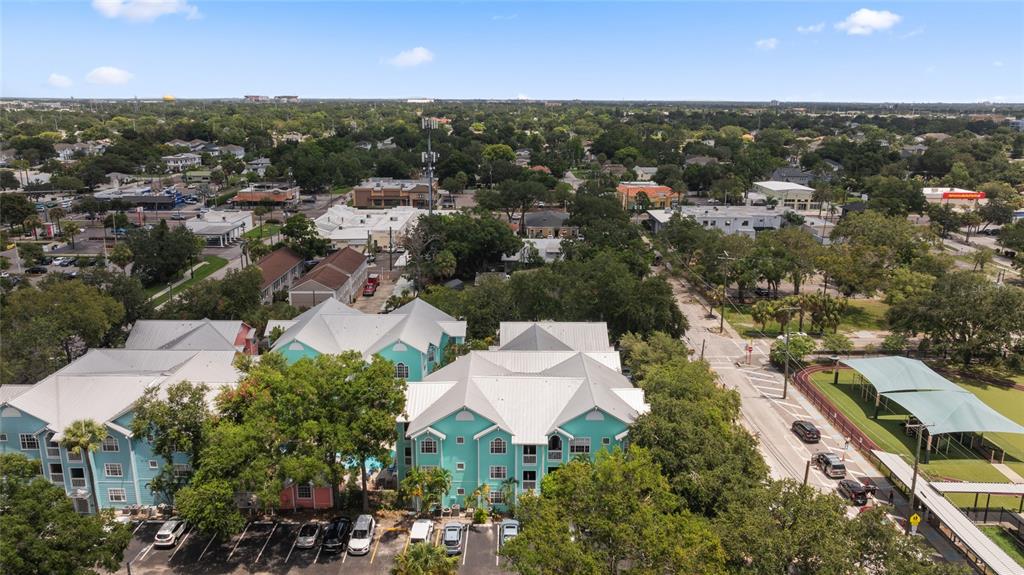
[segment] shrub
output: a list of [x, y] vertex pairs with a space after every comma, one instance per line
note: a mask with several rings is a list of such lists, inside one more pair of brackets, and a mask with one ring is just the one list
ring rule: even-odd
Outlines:
[[[789, 341], [789, 346], [788, 353], [790, 360], [799, 363], [803, 361], [806, 356], [814, 352], [817, 347], [813, 339], [808, 336], [798, 335], [791, 335]], [[770, 353], [770, 360], [775, 366], [784, 366], [787, 353], [786, 341], [783, 339], [777, 339], [772, 345]]]
[[487, 522], [489, 515], [487, 509], [479, 507], [475, 509], [473, 516], [473, 524], [482, 524]]

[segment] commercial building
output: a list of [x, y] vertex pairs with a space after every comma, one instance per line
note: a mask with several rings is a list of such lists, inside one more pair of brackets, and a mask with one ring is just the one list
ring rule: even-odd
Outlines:
[[356, 350], [369, 360], [375, 353], [395, 363], [395, 376], [417, 381], [441, 365], [445, 350], [451, 344], [462, 343], [466, 332], [466, 322], [457, 320], [420, 299], [416, 299], [388, 314], [363, 314], [331, 297], [292, 320], [271, 320], [266, 327], [268, 335], [278, 328], [282, 331], [271, 349], [282, 354], [288, 362], [294, 362], [306, 357], [316, 357], [322, 354], [336, 354]]
[[404, 237], [412, 231], [421, 216], [427, 214], [426, 210], [405, 206], [382, 210], [372, 210], [358, 209], [343, 205], [330, 206], [323, 215], [315, 219], [315, 223], [321, 236], [329, 240], [336, 246], [356, 245], [364, 246], [371, 242], [379, 248], [385, 250], [400, 246]]
[[503, 487], [511, 483], [517, 494], [538, 491], [543, 477], [576, 457], [594, 457], [596, 452], [626, 445], [631, 423], [649, 409], [642, 390], [634, 387], [620, 372], [618, 353], [609, 345], [605, 323], [526, 323], [501, 324], [502, 346], [488, 351], [473, 351], [418, 381], [411, 381], [407, 388], [406, 415], [398, 419], [397, 470], [400, 481], [412, 468], [442, 467], [452, 474], [450, 490], [442, 496], [441, 506], [475, 507], [478, 503], [469, 496], [480, 485], [490, 485], [490, 504], [504, 508]]
[[184, 202], [184, 195], [174, 186], [162, 189], [146, 184], [130, 184], [128, 185], [120, 185], [95, 192], [93, 196], [100, 200], [120, 200], [129, 205], [151, 210], [171, 210]]
[[265, 304], [272, 303], [275, 292], [290, 290], [293, 284], [304, 272], [305, 266], [303, 257], [289, 247], [284, 246], [263, 257], [256, 265], [261, 269], [261, 301]]
[[[0, 452], [15, 452], [41, 461], [45, 477], [65, 490], [72, 499], [75, 509], [83, 513], [94, 512], [93, 495], [101, 509], [168, 503], [148, 487], [166, 465], [173, 465], [173, 473], [184, 476], [192, 472], [187, 454], [175, 454], [170, 462], [156, 455], [148, 441], [130, 432], [134, 403], [150, 388], [164, 389], [182, 380], [205, 385], [211, 390], [209, 401], [222, 387], [234, 385], [240, 376], [233, 364], [236, 350], [216, 351], [93, 349], [80, 358], [25, 390], [0, 403]], [[99, 449], [90, 453], [91, 466], [87, 466], [82, 455], [70, 452], [59, 444], [64, 432], [74, 420], [92, 419], [104, 427], [108, 435]]]
[[777, 210], [766, 207], [748, 206], [682, 206], [675, 209], [648, 210], [647, 214], [652, 231], [656, 233], [662, 230], [675, 214], [692, 219], [705, 228], [718, 229], [727, 235], [738, 234], [753, 236], [758, 232], [782, 227], [785, 210]]
[[[429, 186], [427, 178], [414, 179], [373, 178], [362, 182], [352, 189], [353, 205], [357, 208], [387, 208], [403, 206], [425, 209], [429, 208]], [[434, 186], [434, 207], [442, 205], [441, 196], [449, 193], [438, 189], [436, 180]]]
[[820, 206], [819, 202], [814, 201], [814, 189], [804, 185], [789, 182], [769, 181], [753, 182], [753, 192], [762, 194], [769, 198], [774, 198], [780, 206], [794, 210], [817, 210]]
[[622, 182], [617, 187], [617, 194], [623, 209], [633, 209], [641, 205], [638, 198], [642, 192], [647, 197], [648, 207], [657, 207], [661, 208], [670, 207], [674, 198], [674, 192], [672, 188], [648, 181]]
[[269, 205], [279, 207], [299, 203], [299, 187], [281, 183], [255, 183], [239, 191], [231, 200], [231, 204], [248, 206], [255, 205]]
[[185, 220], [185, 226], [196, 235], [202, 237], [209, 246], [224, 247], [239, 240], [246, 231], [253, 229], [252, 211], [211, 211], [198, 214], [196, 218]]
[[947, 205], [953, 208], [964, 210], [970, 210], [987, 203], [985, 192], [967, 190], [959, 188], [947, 187], [926, 187], [921, 189], [926, 201], [931, 204]]
[[325, 300], [332, 298], [344, 303], [352, 303], [359, 294], [368, 277], [368, 259], [362, 252], [350, 247], [345, 247], [328, 255], [307, 273], [296, 280], [288, 292], [290, 304], [300, 308], [313, 307]]

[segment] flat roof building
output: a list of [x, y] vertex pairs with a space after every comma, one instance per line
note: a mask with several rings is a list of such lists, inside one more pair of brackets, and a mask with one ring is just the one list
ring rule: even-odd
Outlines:
[[[414, 179], [372, 178], [362, 182], [353, 188], [353, 205], [358, 208], [386, 208], [404, 206], [426, 209], [429, 207], [429, 186], [427, 178]], [[439, 189], [436, 180], [434, 186], [434, 207], [442, 205], [441, 196], [448, 193]]]
[[428, 211], [408, 206], [403, 206], [382, 210], [373, 210], [359, 209], [343, 205], [330, 206], [323, 215], [315, 219], [315, 223], [321, 236], [330, 240], [335, 246], [356, 245], [365, 245], [372, 240], [380, 249], [389, 250], [391, 246], [400, 246], [403, 238], [413, 229], [420, 216], [425, 215]]
[[813, 201], [814, 189], [804, 185], [789, 182], [772, 180], [768, 181], [754, 182], [752, 191], [776, 199], [781, 206], [795, 210], [817, 210], [821, 203]]
[[196, 235], [202, 237], [206, 241], [207, 245], [223, 247], [239, 240], [246, 231], [253, 229], [252, 211], [210, 211], [199, 214], [196, 218], [185, 221], [185, 226]]
[[647, 210], [653, 232], [658, 233], [670, 220], [673, 215], [677, 214], [694, 220], [703, 227], [710, 229], [718, 229], [727, 235], [740, 234], [752, 236], [761, 230], [778, 229], [782, 226], [785, 210], [778, 210], [765, 207], [747, 206], [682, 206], [676, 209]]

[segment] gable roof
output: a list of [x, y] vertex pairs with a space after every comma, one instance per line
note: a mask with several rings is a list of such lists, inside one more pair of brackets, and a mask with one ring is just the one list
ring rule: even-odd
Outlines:
[[[613, 350], [608, 338], [607, 326], [605, 322], [501, 322], [499, 328], [499, 341], [502, 342], [500, 349], [520, 350], [551, 351], [567, 349], [584, 352], [604, 352]], [[519, 338], [529, 331], [532, 335], [526, 335], [524, 339]]]
[[233, 367], [234, 351], [131, 350], [123, 349], [93, 349], [77, 360], [39, 382], [10, 401], [10, 405], [45, 422], [48, 429], [56, 433], [55, 439], [59, 439], [64, 429], [74, 420], [89, 419], [108, 424], [131, 409], [135, 401], [152, 385], [164, 390], [170, 385], [184, 380], [205, 384], [210, 388], [209, 401], [224, 385], [233, 385], [241, 374]]
[[366, 256], [360, 252], [350, 247], [346, 247], [327, 256], [309, 272], [296, 281], [295, 288], [309, 281], [314, 281], [326, 287], [336, 290], [343, 286], [367, 260]]
[[171, 350], [216, 351], [239, 350], [242, 346], [236, 344], [239, 333], [243, 331], [245, 324], [238, 320], [137, 320], [125, 344], [125, 349], [142, 350]]
[[272, 284], [302, 262], [304, 261], [302, 256], [297, 252], [286, 246], [283, 246], [261, 258], [256, 265], [260, 268], [262, 276], [261, 289], [262, 289]]
[[536, 324], [533, 324], [509, 342], [500, 347], [504, 350], [529, 350], [538, 351], [542, 350], [559, 351], [571, 351], [570, 346], [560, 340], [553, 335]]
[[[560, 426], [595, 409], [628, 424], [649, 408], [643, 401], [643, 391], [637, 389], [620, 373], [583, 353], [575, 352], [558, 352], [474, 351], [427, 377], [425, 383], [411, 382], [407, 388], [407, 404], [417, 406], [409, 415], [408, 435], [415, 434], [457, 411], [465, 409], [478, 414], [512, 435], [513, 444], [542, 444]], [[518, 358], [519, 369], [511, 370], [501, 365], [509, 355], [526, 356]], [[530, 367], [543, 367], [534, 372]]]

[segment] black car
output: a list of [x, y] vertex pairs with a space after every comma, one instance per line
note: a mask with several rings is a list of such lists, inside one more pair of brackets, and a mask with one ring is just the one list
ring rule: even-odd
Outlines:
[[850, 479], [844, 479], [839, 482], [838, 490], [839, 494], [851, 501], [853, 505], [860, 506], [866, 505], [869, 491], [865, 486], [858, 481]]
[[32, 275], [40, 275], [48, 273], [48, 269], [44, 266], [33, 266], [26, 269], [26, 273]]
[[336, 517], [329, 522], [324, 531], [322, 542], [322, 548], [327, 551], [339, 551], [344, 550], [351, 534], [352, 526], [352, 522], [350, 518], [346, 517]]
[[803, 420], [798, 420], [793, 422], [791, 429], [804, 443], [818, 443], [820, 440], [820, 432], [813, 423]]

